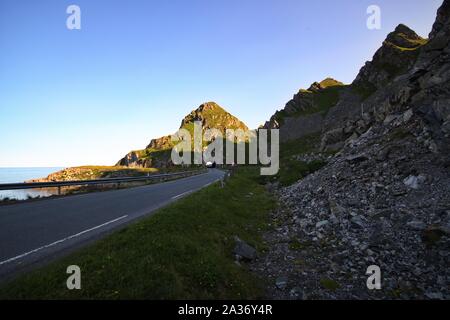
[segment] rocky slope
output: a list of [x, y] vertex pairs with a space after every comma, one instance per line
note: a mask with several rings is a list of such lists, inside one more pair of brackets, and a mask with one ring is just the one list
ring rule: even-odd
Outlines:
[[[227, 129], [240, 129], [247, 131], [247, 126], [237, 118], [226, 111], [215, 102], [208, 102], [201, 105], [183, 118], [179, 129], [188, 129], [193, 137], [193, 130], [194, 122], [199, 121], [202, 123], [202, 131], [214, 128], [220, 130], [224, 134]], [[144, 150], [133, 151], [129, 153], [115, 165], [119, 166], [146, 168], [154, 167], [157, 168], [170, 166], [171, 162], [170, 158], [171, 150], [174, 146], [170, 135], [156, 139], [152, 139], [148, 146]]]
[[354, 82], [350, 85], [345, 85], [331, 78], [326, 79], [319, 83], [315, 83], [307, 90], [302, 89], [288, 102], [283, 110], [277, 111], [265, 125], [264, 128], [279, 128], [281, 141], [285, 142], [301, 138], [314, 133], [321, 133], [323, 137], [323, 150], [338, 150], [343, 146], [343, 142], [355, 132], [360, 134], [367, 129], [366, 118], [360, 116], [370, 108], [365, 101], [380, 89], [384, 91], [386, 86], [412, 67], [416, 61], [423, 46], [428, 41], [419, 36], [405, 25], [401, 24], [389, 34], [378, 51], [374, 55], [373, 60], [366, 63], [361, 69]]
[[[274, 190], [280, 199], [280, 209], [272, 215], [274, 228], [265, 235], [269, 251], [251, 264], [251, 269], [270, 280], [267, 296], [274, 298], [303, 299], [450, 299], [450, 129], [450, 0], [444, 0], [428, 40], [422, 39], [404, 25], [400, 25], [387, 38], [372, 60], [365, 65], [351, 85], [343, 88], [336, 103], [317, 123], [321, 141], [315, 152], [330, 150], [337, 151], [325, 167], [290, 186]], [[379, 265], [382, 273], [382, 289], [370, 291], [366, 286], [366, 270], [371, 265]], [[299, 126], [300, 134], [285, 139], [307, 137]], [[288, 120], [279, 127], [290, 126]], [[314, 158], [313, 154], [298, 157]], [[275, 125], [272, 119], [267, 126]]]
[[347, 87], [342, 83], [331, 78], [327, 78], [319, 83], [315, 82], [306, 90], [302, 89], [286, 104], [285, 108], [276, 112], [269, 121], [265, 123], [264, 128], [269, 129], [280, 129], [280, 138], [282, 142], [286, 142], [290, 140], [294, 140], [313, 133], [321, 132], [324, 119], [329, 109], [337, 103], [341, 92]]

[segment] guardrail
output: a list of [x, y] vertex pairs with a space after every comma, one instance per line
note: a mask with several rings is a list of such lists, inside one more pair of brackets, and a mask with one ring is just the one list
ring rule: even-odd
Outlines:
[[140, 181], [145, 181], [157, 179], [161, 179], [168, 178], [185, 175], [192, 175], [204, 173], [208, 170], [196, 170], [194, 171], [185, 171], [172, 173], [162, 174], [155, 174], [151, 175], [134, 177], [114, 178], [108, 178], [92, 180], [78, 180], [70, 181], [48, 182], [19, 183], [0, 184], [0, 191], [5, 190], [18, 190], [27, 189], [50, 188], [58, 188], [58, 194], [62, 193], [61, 192], [61, 187], [74, 186], [94, 185], [113, 184], [118, 184], [118, 188], [121, 183], [133, 182]]

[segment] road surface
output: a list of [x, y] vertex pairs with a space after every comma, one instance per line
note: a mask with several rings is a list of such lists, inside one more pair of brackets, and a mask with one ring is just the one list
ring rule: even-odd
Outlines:
[[58, 198], [0, 206], [0, 282], [20, 272], [30, 269], [34, 266], [44, 264], [58, 256], [65, 254], [85, 244], [93, 241], [143, 216], [149, 215], [157, 209], [169, 203], [181, 198], [222, 178], [225, 172], [211, 168], [207, 173], [168, 182], [145, 186], [118, 190], [83, 194]]

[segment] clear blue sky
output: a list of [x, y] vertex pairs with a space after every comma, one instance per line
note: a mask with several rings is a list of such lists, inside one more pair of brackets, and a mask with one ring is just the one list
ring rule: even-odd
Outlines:
[[[329, 76], [347, 83], [351, 82], [364, 62], [371, 58], [386, 36], [398, 23], [405, 23], [423, 36], [428, 36], [441, 0], [319, 0], [315, 1], [289, 0], [127, 0], [0, 0], [0, 166], [41, 166], [112, 165], [128, 151], [145, 147], [152, 138], [175, 132], [184, 116], [204, 101], [215, 101], [253, 128], [261, 124], [286, 103], [298, 89]], [[382, 12], [382, 29], [373, 31], [366, 29], [366, 8], [372, 4], [380, 5]], [[79, 5], [82, 12], [82, 30], [67, 30], [66, 25], [66, 7], [71, 4]]]

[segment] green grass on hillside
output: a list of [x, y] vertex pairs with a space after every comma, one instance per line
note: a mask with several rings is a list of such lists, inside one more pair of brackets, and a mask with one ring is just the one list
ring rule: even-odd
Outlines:
[[87, 171], [85, 172], [91, 171], [93, 175], [100, 178], [109, 176], [113, 174], [119, 174], [125, 176], [137, 176], [155, 173], [157, 173], [159, 170], [155, 168], [133, 168], [121, 166], [81, 166], [76, 168]]
[[334, 86], [340, 86], [344, 85], [343, 83], [332, 78], [326, 78], [320, 82], [320, 85], [325, 88], [326, 88]]
[[327, 113], [329, 109], [337, 104], [341, 90], [347, 86], [342, 86], [336, 85], [334, 86], [328, 87], [325, 89], [319, 92], [314, 95], [314, 103], [316, 110], [316, 112], [321, 112], [325, 114]]
[[329, 110], [336, 105], [339, 100], [340, 94], [343, 89], [348, 86], [342, 85], [333, 85], [326, 88], [320, 91], [316, 92], [305, 90], [300, 90], [305, 94], [311, 94], [313, 101], [313, 107], [303, 110], [299, 110], [296, 112], [288, 115], [284, 109], [279, 111], [275, 115], [275, 119], [279, 122], [277, 123], [283, 124], [286, 117], [294, 117], [296, 118], [313, 114], [320, 113], [325, 116]]
[[410, 45], [410, 47], [402, 47], [395, 44], [391, 42], [388, 42], [386, 41], [387, 44], [401, 51], [413, 51], [420, 48], [421, 47], [428, 43], [428, 39], [411, 39], [407, 38], [407, 36], [403, 34], [399, 34], [402, 38], [408, 41]]
[[314, 151], [317, 151], [318, 147], [320, 144], [320, 134], [312, 134], [298, 139], [281, 144], [280, 149], [280, 169], [277, 175], [277, 178], [281, 185], [285, 186], [290, 185], [309, 174], [314, 172], [323, 167], [326, 163], [322, 161], [313, 161], [309, 163], [296, 160], [292, 157]]
[[[259, 280], [243, 266], [235, 265], [232, 251], [235, 244], [233, 237], [238, 236], [257, 248], [261, 252], [264, 248], [260, 236], [261, 232], [267, 225], [270, 210], [276, 205], [274, 200], [266, 193], [265, 188], [257, 183], [258, 168], [240, 168], [223, 189], [217, 183], [160, 210], [154, 215], [131, 225], [101, 240], [94, 244], [36, 271], [23, 276], [0, 288], [0, 299], [199, 299], [210, 299], [261, 298], [263, 294], [263, 287]], [[66, 285], [67, 276], [66, 268], [70, 265], [78, 265], [81, 269], [81, 290], [67, 290]]]
[[300, 179], [318, 170], [324, 166], [327, 162], [318, 160], [309, 162], [299, 161], [295, 159], [295, 156], [300, 155], [318, 150], [320, 143], [320, 134], [312, 134], [298, 139], [283, 143], [280, 146], [280, 168], [278, 174], [274, 176], [262, 176], [258, 179], [263, 183], [270, 181], [274, 182], [277, 181], [283, 186], [287, 186], [296, 182]]
[[312, 173], [313, 173], [321, 168], [326, 165], [326, 162], [318, 160], [315, 160], [308, 163], [307, 162], [292, 160], [284, 161], [282, 166], [280, 166], [280, 170], [278, 174], [280, 184], [283, 186], [288, 186], [294, 183]]
[[314, 134], [308, 135], [298, 139], [285, 142], [280, 145], [280, 161], [282, 161], [290, 158], [293, 156], [301, 154], [308, 153], [313, 151], [317, 151], [320, 144], [321, 139], [321, 135], [318, 133]]

